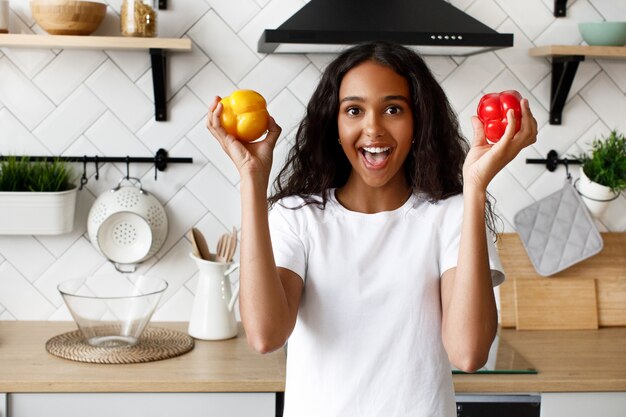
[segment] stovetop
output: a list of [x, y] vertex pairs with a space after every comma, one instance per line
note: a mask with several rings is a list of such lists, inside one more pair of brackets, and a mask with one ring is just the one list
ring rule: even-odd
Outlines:
[[[522, 356], [511, 347], [506, 341], [501, 340], [497, 334], [490, 348], [488, 359], [484, 367], [475, 372], [479, 374], [536, 374], [538, 371]], [[453, 366], [452, 374], [463, 374], [463, 372]]]

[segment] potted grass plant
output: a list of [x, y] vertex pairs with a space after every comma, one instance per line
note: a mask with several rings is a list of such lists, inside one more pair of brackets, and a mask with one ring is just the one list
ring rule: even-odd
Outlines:
[[55, 159], [44, 161], [31, 162], [28, 157], [21, 157], [9, 156], [0, 163], [0, 234], [11, 235], [50, 235], [68, 233], [73, 230], [76, 201], [77, 188], [73, 181], [73, 170], [68, 163]]
[[626, 137], [616, 130], [612, 130], [608, 136], [601, 137], [593, 141], [591, 151], [578, 156], [581, 163], [578, 189], [585, 203], [594, 217], [601, 217], [611, 201], [616, 199], [622, 191], [626, 189]]

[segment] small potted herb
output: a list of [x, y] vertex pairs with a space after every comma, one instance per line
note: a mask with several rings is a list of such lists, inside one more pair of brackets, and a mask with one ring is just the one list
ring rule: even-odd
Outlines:
[[599, 218], [604, 212], [609, 202], [617, 198], [622, 190], [626, 190], [626, 137], [616, 130], [612, 130], [608, 136], [602, 137], [593, 141], [591, 151], [578, 157], [581, 163], [579, 185], [579, 191], [592, 215]]
[[32, 235], [47, 234], [47, 235], [68, 233], [73, 230], [77, 188], [73, 181], [73, 171], [70, 165], [57, 159], [46, 161], [30, 162], [28, 157], [19, 158], [14, 156], [9, 156], [0, 163], [0, 234], [28, 234]]

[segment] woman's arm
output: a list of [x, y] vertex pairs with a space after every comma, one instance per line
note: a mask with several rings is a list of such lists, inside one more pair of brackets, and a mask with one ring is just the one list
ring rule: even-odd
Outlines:
[[292, 271], [276, 267], [272, 249], [269, 227], [267, 207], [267, 190], [272, 162], [273, 150], [281, 131], [280, 127], [270, 118], [269, 132], [264, 140], [256, 143], [244, 143], [227, 134], [221, 126], [219, 117], [223, 108], [217, 96], [209, 108], [207, 127], [236, 165], [241, 178], [240, 185], [242, 212], [240, 262], [240, 311], [248, 342], [254, 349], [262, 353], [270, 352], [283, 346], [294, 328], [303, 285], [302, 279]]
[[441, 281], [442, 316], [442, 339], [451, 362], [458, 368], [467, 372], [472, 372], [483, 366], [487, 360], [489, 349], [497, 331], [497, 313], [491, 278], [488, 254], [485, 214], [487, 187], [492, 178], [525, 147], [536, 141], [537, 125], [530, 111], [527, 99], [522, 99], [522, 125], [519, 132], [515, 134], [516, 121], [511, 111], [507, 114], [508, 126], [503, 138], [494, 145], [489, 145], [486, 141], [482, 124], [474, 116], [473, 121], [475, 138], [463, 168], [464, 184], [463, 195], [464, 207], [457, 266], [443, 273]]

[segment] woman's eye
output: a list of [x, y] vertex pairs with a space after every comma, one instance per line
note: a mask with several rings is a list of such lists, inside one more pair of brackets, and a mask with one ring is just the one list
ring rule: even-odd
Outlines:
[[390, 106], [386, 109], [386, 113], [391, 114], [397, 114], [401, 112], [401, 108], [398, 106]]
[[355, 107], [351, 107], [346, 110], [346, 113], [351, 116], [355, 116], [359, 114], [361, 110]]

